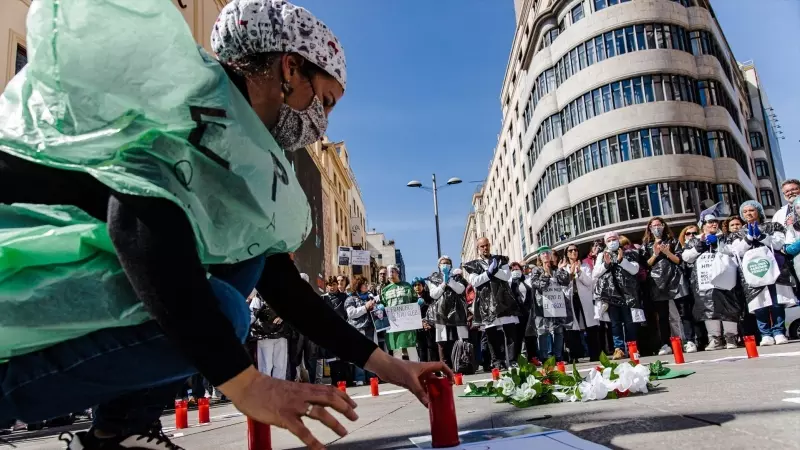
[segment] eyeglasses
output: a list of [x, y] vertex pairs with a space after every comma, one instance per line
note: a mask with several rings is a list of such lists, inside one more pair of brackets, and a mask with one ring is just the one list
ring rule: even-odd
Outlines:
[[695, 232], [689, 232], [685, 233], [685, 236], [689, 237], [694, 236], [695, 236], [699, 233]]
[[578, 252], [578, 249], [574, 248], [570, 249], [568, 249], [567, 252], [570, 253], [574, 252]]

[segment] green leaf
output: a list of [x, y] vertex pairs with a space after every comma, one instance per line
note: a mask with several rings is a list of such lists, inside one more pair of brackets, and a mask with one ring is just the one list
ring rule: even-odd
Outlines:
[[572, 376], [575, 378], [576, 382], [582, 380], [582, 379], [575, 363], [573, 363], [573, 371]]
[[580, 391], [580, 390], [577, 385], [576, 386], [573, 393], [575, 393], [574, 394], [578, 400], [582, 400], [582, 395]]
[[529, 369], [531, 365], [529, 361], [522, 355], [521, 354], [518, 358], [517, 363], [520, 368], [520, 369], [527, 370]]
[[611, 363], [607, 356], [604, 352], [601, 352], [599, 361], [603, 367], [608, 367], [612, 364]]
[[549, 358], [544, 362], [543, 367], [545, 370], [545, 372], [548, 372], [554, 369], [556, 365], [556, 360], [555, 356], [553, 356]]
[[479, 388], [473, 383], [468, 383], [467, 386], [470, 390], [470, 391], [474, 392], [478, 391]]
[[613, 391], [609, 391], [607, 398], [612, 399], [618, 399], [617, 393]]

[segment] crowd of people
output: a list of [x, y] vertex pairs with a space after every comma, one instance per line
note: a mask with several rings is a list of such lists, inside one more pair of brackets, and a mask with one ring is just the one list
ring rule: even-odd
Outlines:
[[[744, 201], [736, 216], [720, 217], [719, 205], [702, 212], [699, 222], [675, 231], [664, 217], [651, 217], [637, 242], [615, 232], [608, 232], [582, 255], [579, 245], [569, 244], [560, 252], [542, 246], [528, 263], [510, 261], [506, 256], [492, 254], [489, 240], [481, 237], [476, 244], [480, 257], [455, 269], [449, 256], [439, 258], [436, 270], [427, 278], [415, 278], [410, 284], [400, 281], [396, 268], [381, 268], [377, 286], [359, 277], [351, 286], [346, 277], [329, 279], [326, 303], [358, 330], [398, 357], [422, 361], [440, 361], [455, 369], [469, 371], [471, 366], [483, 366], [484, 370], [513, 366], [520, 355], [543, 360], [552, 356], [562, 361], [598, 360], [602, 351], [615, 360], [628, 357], [628, 342], [636, 341], [641, 354], [671, 355], [673, 337], [680, 338], [684, 353], [738, 348], [747, 334], [757, 336], [762, 347], [788, 343], [784, 307], [796, 305], [798, 282], [794, 261], [800, 251], [800, 180], [784, 181], [782, 191], [788, 203], [770, 221], [757, 201]], [[417, 302], [421, 308], [422, 328], [415, 332], [389, 333], [376, 329], [368, 313], [376, 308]], [[352, 376], [334, 361], [331, 366], [337, 380]], [[357, 386], [365, 382], [363, 370], [353, 367]]]

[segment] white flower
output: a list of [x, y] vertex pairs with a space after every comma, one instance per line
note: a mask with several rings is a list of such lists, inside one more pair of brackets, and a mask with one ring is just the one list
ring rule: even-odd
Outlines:
[[[555, 392], [554, 390], [553, 395], [561, 401], [566, 401], [570, 399], [567, 394], [562, 392], [556, 391]], [[571, 401], [575, 401], [573, 400], [571, 400]]]
[[527, 383], [523, 383], [519, 388], [517, 388], [511, 397], [514, 400], [521, 402], [532, 400], [536, 395], [536, 390], [531, 386]]
[[634, 367], [629, 364], [621, 364], [616, 368], [615, 373], [619, 376], [617, 389], [623, 392], [628, 390], [632, 393], [648, 393], [647, 384], [649, 381], [649, 368], [642, 365], [638, 365]]
[[502, 394], [506, 396], [510, 396], [514, 394], [516, 387], [514, 381], [509, 376], [504, 376], [499, 380], [498, 387], [502, 389]]
[[465, 395], [470, 393], [471, 391], [470, 387], [469, 386], [468, 384], [467, 386], [465, 386], [463, 394], [464, 393]]
[[601, 400], [606, 398], [610, 389], [606, 384], [609, 380], [606, 379], [604, 375], [596, 371], [590, 371], [585, 381], [581, 382], [578, 386], [582, 401]]
[[526, 383], [532, 387], [541, 382], [532, 375], [529, 375], [526, 381]]

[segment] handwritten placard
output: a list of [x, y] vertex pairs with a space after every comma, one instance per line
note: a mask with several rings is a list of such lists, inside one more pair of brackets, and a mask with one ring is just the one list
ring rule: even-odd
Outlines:
[[387, 307], [385, 309], [389, 320], [390, 326], [387, 332], [399, 332], [404, 331], [417, 330], [422, 328], [422, 318], [420, 306], [415, 303], [410, 304]]

